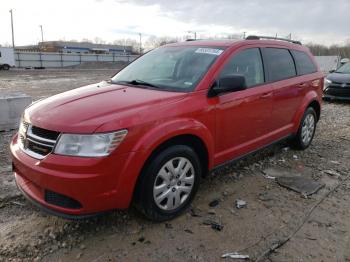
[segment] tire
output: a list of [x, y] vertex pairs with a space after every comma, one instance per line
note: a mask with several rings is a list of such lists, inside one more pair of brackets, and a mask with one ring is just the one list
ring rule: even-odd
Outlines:
[[135, 193], [134, 202], [136, 209], [142, 213], [147, 218], [151, 220], [160, 222], [172, 219], [181, 214], [191, 203], [198, 189], [202, 173], [200, 161], [196, 153], [191, 147], [184, 145], [176, 145], [167, 148], [157, 154], [144, 169], [137, 184]]
[[3, 70], [9, 70], [10, 68], [10, 66], [6, 64], [5, 64], [2, 66]]
[[304, 150], [309, 147], [313, 139], [315, 133], [317, 121], [317, 116], [315, 111], [312, 107], [308, 107], [305, 112], [300, 123], [300, 125], [298, 131], [292, 142], [293, 146], [297, 149]]

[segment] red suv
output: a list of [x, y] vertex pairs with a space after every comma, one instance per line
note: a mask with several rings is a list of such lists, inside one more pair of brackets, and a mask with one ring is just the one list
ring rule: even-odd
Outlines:
[[27, 198], [49, 212], [69, 218], [87, 217], [107, 210], [128, 208], [132, 202], [148, 218], [159, 221], [170, 219], [182, 212], [190, 203], [194, 197], [202, 177], [214, 168], [285, 138], [292, 138], [294, 145], [301, 149], [307, 148], [311, 143], [320, 114], [323, 81], [323, 76], [308, 49], [297, 42], [289, 41], [266, 40], [258, 37], [249, 37], [245, 40], [235, 41], [190, 41], [164, 46], [147, 53], [122, 70], [108, 81], [79, 88], [36, 102], [25, 110], [18, 134], [14, 136], [11, 146], [14, 173], [18, 187]]

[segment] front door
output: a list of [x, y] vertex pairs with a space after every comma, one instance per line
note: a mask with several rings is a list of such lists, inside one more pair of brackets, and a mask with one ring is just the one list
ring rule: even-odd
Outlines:
[[272, 88], [269, 84], [265, 84], [265, 79], [264, 70], [261, 53], [259, 48], [248, 48], [234, 53], [232, 57], [227, 62], [220, 73], [219, 77], [232, 74], [240, 74], [245, 77], [247, 86], [246, 90], [223, 94], [219, 95], [212, 99], [216, 99], [216, 147], [215, 164], [219, 164], [231, 159], [247, 153], [266, 143], [266, 139], [271, 131], [272, 93]]

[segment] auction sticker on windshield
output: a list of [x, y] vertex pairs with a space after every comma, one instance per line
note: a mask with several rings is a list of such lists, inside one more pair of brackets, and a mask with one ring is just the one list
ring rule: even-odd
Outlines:
[[207, 54], [216, 55], [218, 56], [224, 51], [220, 49], [206, 48], [199, 48], [194, 52], [197, 53]]

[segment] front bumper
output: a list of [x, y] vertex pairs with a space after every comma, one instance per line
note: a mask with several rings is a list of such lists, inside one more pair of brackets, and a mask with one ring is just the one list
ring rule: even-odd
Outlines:
[[326, 99], [331, 100], [337, 100], [346, 101], [350, 101], [350, 97], [335, 96], [324, 94], [323, 97], [323, 99], [328, 100]]
[[127, 154], [113, 155], [101, 158], [92, 158], [72, 157], [50, 154], [42, 160], [35, 159], [29, 156], [20, 149], [17, 143], [17, 135], [12, 140], [10, 147], [13, 164], [13, 170], [18, 188], [23, 192], [26, 197], [46, 211], [50, 213], [68, 218], [84, 218], [102, 212], [114, 209], [121, 209], [128, 208], [131, 202], [135, 183], [142, 166], [135, 164], [141, 162], [137, 161], [140, 153], [132, 152]]
[[344, 100], [350, 100], [350, 87], [336, 87], [330, 86], [324, 90], [323, 98], [327, 99]]
[[74, 220], [85, 219], [104, 214], [102, 212], [90, 214], [80, 214], [74, 215], [61, 212], [42, 204], [37, 200], [33, 198], [28, 194], [27, 195], [28, 188], [25, 189], [21, 187], [25, 186], [24, 179], [16, 174], [17, 173], [14, 173], [16, 182], [18, 188], [26, 199], [36, 206], [41, 210], [49, 214], [53, 215], [67, 219]]

